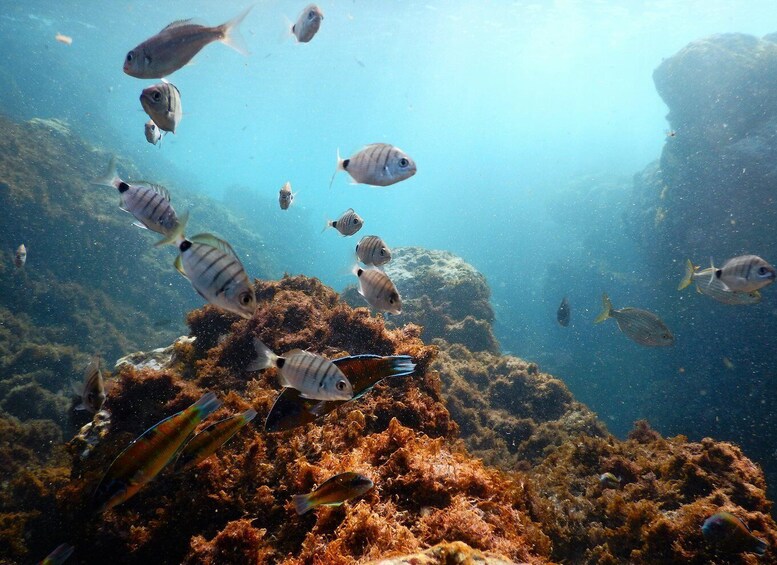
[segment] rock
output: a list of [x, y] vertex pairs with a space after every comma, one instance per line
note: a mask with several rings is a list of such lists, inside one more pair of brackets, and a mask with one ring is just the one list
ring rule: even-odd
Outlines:
[[158, 348], [148, 352], [136, 352], [125, 356], [116, 361], [115, 366], [118, 370], [124, 365], [128, 365], [137, 370], [148, 368], [157, 371], [165, 369], [180, 361], [179, 357], [177, 353], [180, 348], [194, 343], [197, 338], [188, 336], [181, 336], [172, 344], [163, 348]]
[[421, 552], [410, 555], [372, 561], [367, 565], [444, 565], [455, 564], [478, 565], [517, 565], [515, 562], [488, 552], [478, 551], [461, 542], [453, 542], [440, 544]]

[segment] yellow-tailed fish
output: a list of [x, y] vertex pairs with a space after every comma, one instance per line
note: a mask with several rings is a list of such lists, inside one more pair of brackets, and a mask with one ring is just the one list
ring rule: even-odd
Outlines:
[[613, 318], [622, 332], [628, 337], [640, 345], [649, 346], [670, 346], [674, 344], [674, 337], [662, 320], [655, 314], [641, 309], [631, 308], [614, 309], [607, 295], [603, 294], [603, 310], [595, 320], [595, 323], [600, 323], [609, 318]]
[[39, 565], [60, 565], [67, 561], [74, 551], [74, 546], [64, 543], [58, 546], [45, 558], [39, 562]]
[[214, 453], [231, 438], [243, 427], [254, 419], [257, 414], [256, 410], [250, 409], [244, 412], [219, 421], [210, 425], [190, 439], [181, 450], [174, 466], [176, 471], [185, 471], [195, 466]]
[[731, 258], [720, 268], [716, 268], [711, 257], [710, 266], [712, 273], [710, 280], [718, 279], [727, 290], [745, 292], [757, 290], [774, 282], [777, 275], [777, 270], [762, 258], [755, 255], [745, 255]]
[[733, 291], [727, 288], [718, 278], [714, 277], [714, 269], [710, 268], [702, 269], [698, 266], [695, 266], [690, 260], [686, 260], [684, 275], [678, 286], [678, 290], [682, 290], [688, 287], [691, 283], [695, 283], [697, 292], [705, 295], [721, 303], [731, 305], [746, 305], [759, 303], [762, 297], [758, 290], [747, 292]]
[[183, 443], [190, 435], [201, 421], [221, 405], [214, 392], [209, 392], [188, 408], [165, 419], [150, 428], [128, 446], [112, 463], [96, 490], [94, 500], [99, 513], [112, 508], [130, 498], [155, 477], [174, 457]]
[[345, 472], [332, 477], [323, 483], [311, 493], [303, 495], [294, 495], [293, 500], [296, 512], [300, 515], [318, 506], [337, 506], [350, 499], [362, 495], [374, 487], [373, 482], [365, 476], [354, 472]]

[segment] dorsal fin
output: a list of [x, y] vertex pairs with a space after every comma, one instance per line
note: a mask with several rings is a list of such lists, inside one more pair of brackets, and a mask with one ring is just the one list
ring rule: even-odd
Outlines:
[[171, 197], [168, 190], [164, 186], [152, 183], [145, 181], [138, 181], [134, 184], [146, 187], [151, 189], [162, 196], [166, 200], [170, 202], [171, 201]]
[[160, 31], [166, 31], [171, 29], [188, 25], [202, 25], [193, 19], [185, 19], [181, 20], [177, 20], [169, 24], [164, 28]]
[[201, 233], [190, 238], [190, 241], [214, 247], [234, 256], [237, 258], [237, 255], [229, 243], [209, 233]]

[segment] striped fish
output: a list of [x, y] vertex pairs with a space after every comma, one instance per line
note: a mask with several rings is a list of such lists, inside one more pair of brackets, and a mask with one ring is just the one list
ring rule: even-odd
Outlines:
[[323, 483], [311, 493], [303, 495], [293, 495], [293, 501], [297, 514], [301, 515], [318, 506], [339, 506], [347, 500], [360, 496], [373, 488], [374, 484], [368, 477], [354, 472], [345, 472], [332, 477]]
[[314, 4], [310, 4], [301, 12], [297, 20], [291, 27], [291, 33], [294, 35], [298, 42], [305, 43], [309, 42], [319, 30], [322, 21], [324, 16], [320, 8]]
[[292, 193], [290, 182], [286, 182], [280, 190], [279, 195], [279, 205], [282, 210], [287, 210], [293, 202], [296, 193]]
[[273, 366], [277, 368], [281, 386], [294, 388], [300, 392], [300, 396], [307, 399], [324, 400], [349, 400], [353, 398], [353, 389], [349, 381], [338, 367], [330, 361], [319, 355], [297, 349], [291, 351], [283, 357], [279, 357], [262, 342], [255, 338], [254, 343], [256, 357], [247, 367], [248, 371], [262, 370]]
[[196, 292], [211, 304], [247, 319], [251, 318], [256, 308], [256, 301], [254, 289], [240, 261], [229, 243], [209, 234], [198, 234], [189, 240], [180, 236], [178, 240], [179, 254], [174, 263], [177, 270], [190, 281]]
[[349, 236], [354, 234], [362, 228], [364, 223], [363, 219], [351, 208], [349, 208], [336, 220], [327, 220], [324, 230], [330, 228], [334, 228], [344, 236]]
[[130, 498], [155, 477], [173, 458], [181, 446], [201, 421], [218, 408], [221, 403], [213, 392], [209, 392], [188, 408], [165, 419], [150, 428], [128, 446], [112, 463], [95, 492], [94, 499], [99, 513], [112, 508]]
[[390, 249], [380, 237], [373, 235], [363, 237], [357, 245], [355, 249], [358, 260], [367, 265], [381, 266], [389, 262], [392, 257]]
[[257, 414], [256, 410], [250, 409], [244, 412], [219, 421], [210, 425], [194, 436], [184, 445], [174, 465], [175, 471], [184, 471], [192, 468], [211, 455], [234, 436], [237, 432], [254, 419]]
[[377, 186], [388, 186], [411, 177], [416, 173], [416, 164], [410, 157], [397, 147], [383, 143], [374, 143], [367, 146], [346, 160], [341, 158], [338, 149], [337, 158], [337, 167], [330, 183], [330, 188], [337, 172], [341, 170], [347, 171], [356, 183]]
[[174, 243], [178, 233], [182, 233], [185, 226], [188, 214], [179, 219], [171, 203], [171, 196], [165, 187], [143, 181], [129, 183], [121, 179], [117, 174], [115, 157], [112, 157], [109, 166], [109, 170], [106, 176], [93, 182], [99, 185], [111, 186], [117, 189], [120, 195], [120, 209], [133, 215], [138, 220], [132, 224], [137, 227], [150, 230], [166, 236], [156, 244], [157, 246], [170, 243]]
[[182, 118], [182, 110], [180, 92], [173, 84], [163, 80], [163, 82], [153, 85], [144, 89], [140, 96], [140, 101], [144, 110], [157, 126], [160, 130], [169, 131], [175, 134], [178, 125]]
[[100, 411], [106, 399], [106, 394], [103, 377], [100, 368], [100, 360], [99, 356], [95, 355], [85, 369], [83, 383], [80, 385], [75, 385], [74, 390], [81, 399], [81, 403], [76, 406], [74, 410], [86, 410], [94, 414]]
[[396, 315], [401, 314], [402, 303], [401, 298], [395, 285], [385, 273], [378, 269], [365, 269], [355, 266], [353, 272], [358, 278], [358, 291], [372, 307], [380, 311], [388, 312]]
[[612, 305], [607, 295], [603, 294], [603, 312], [595, 319], [595, 323], [600, 323], [609, 318], [613, 318], [622, 332], [628, 337], [640, 345], [649, 346], [670, 346], [674, 344], [674, 336], [659, 317], [651, 312], [634, 308], [613, 309]]
[[746, 305], [759, 303], [761, 299], [761, 293], [757, 290], [749, 292], [741, 292], [728, 290], [720, 280], [714, 277], [714, 273], [712, 268], [708, 268], [701, 270], [699, 266], [694, 266], [690, 260], [686, 260], [685, 275], [678, 285], [678, 290], [682, 290], [687, 287], [693, 282], [695, 283], [697, 292], [705, 295], [721, 303], [729, 305]]
[[27, 250], [25, 245], [21, 244], [17, 249], [14, 256], [14, 264], [16, 268], [22, 268], [26, 264], [27, 256]]
[[150, 144], [156, 145], [160, 142], [162, 138], [162, 134], [160, 129], [156, 125], [153, 120], [150, 119], [144, 126], [144, 133], [147, 140]]
[[777, 272], [774, 267], [760, 257], [753, 255], [744, 255], [730, 259], [719, 269], [715, 268], [712, 259], [710, 260], [713, 273], [710, 280], [717, 279], [728, 290], [742, 292], [748, 292], [757, 290], [774, 282]]

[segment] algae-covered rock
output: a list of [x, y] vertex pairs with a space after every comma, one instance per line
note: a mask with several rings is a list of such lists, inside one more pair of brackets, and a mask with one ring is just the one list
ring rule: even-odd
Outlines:
[[478, 551], [461, 542], [451, 542], [437, 545], [426, 550], [410, 555], [406, 555], [372, 561], [367, 565], [446, 565], [451, 564], [484, 565], [519, 565], [515, 562], [489, 552]]

